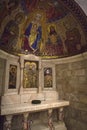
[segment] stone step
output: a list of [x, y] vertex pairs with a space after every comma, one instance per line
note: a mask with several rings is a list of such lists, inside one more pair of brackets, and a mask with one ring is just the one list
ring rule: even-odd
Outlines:
[[[32, 124], [31, 129], [32, 130], [49, 130], [49, 128], [47, 124], [48, 123], [35, 123], [37, 124]], [[55, 130], [67, 130], [67, 128], [66, 128], [64, 123], [54, 122], [54, 124]]]

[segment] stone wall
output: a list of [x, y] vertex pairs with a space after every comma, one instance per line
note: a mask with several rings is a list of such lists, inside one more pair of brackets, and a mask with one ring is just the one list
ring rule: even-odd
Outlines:
[[60, 99], [65, 99], [70, 101], [70, 106], [68, 108], [64, 109], [65, 111], [65, 122], [68, 129], [69, 130], [87, 130], [87, 60], [85, 59], [77, 61], [69, 62], [68, 62], [59, 64], [56, 65], [56, 75], [57, 87], [57, 91], [58, 89]]

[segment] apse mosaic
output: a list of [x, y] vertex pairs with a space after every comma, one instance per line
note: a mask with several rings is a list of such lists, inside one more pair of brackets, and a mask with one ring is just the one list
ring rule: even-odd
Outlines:
[[63, 57], [70, 56], [84, 52], [87, 47], [87, 44], [85, 35], [83, 29], [81, 25], [70, 11], [66, 6], [64, 6], [63, 0], [13, 0], [15, 1], [9, 0], [1, 0], [0, 3], [0, 49], [1, 49], [7, 52], [15, 55], [28, 54], [33, 54], [39, 56], [43, 58], [58, 58]]

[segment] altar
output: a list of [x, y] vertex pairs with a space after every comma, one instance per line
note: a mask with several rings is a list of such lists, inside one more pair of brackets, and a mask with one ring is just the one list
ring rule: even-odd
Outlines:
[[[46, 110], [48, 114], [47, 117], [48, 115], [47, 123], [44, 125], [48, 126], [43, 129], [55, 130], [56, 125], [54, 125], [54, 123], [52, 119], [53, 116], [52, 113], [53, 110], [56, 109], [58, 110], [58, 119], [62, 124], [63, 129], [66, 130], [65, 123], [64, 125], [63, 119], [64, 117], [63, 108], [68, 106], [69, 105], [69, 101], [60, 100], [50, 101], [52, 100], [48, 101], [50, 100], [46, 101], [41, 101], [41, 103], [39, 104], [26, 103], [16, 104], [12, 105], [2, 106], [1, 110], [1, 114], [4, 115], [6, 115], [6, 118], [5, 127], [10, 129], [11, 125], [11, 122], [13, 115], [18, 114], [23, 114], [24, 119], [23, 124], [23, 126], [24, 130], [31, 130], [31, 128], [33, 128], [32, 130], [36, 129], [34, 128], [39, 126], [38, 125], [41, 125], [41, 123], [37, 125], [36, 124], [34, 124], [31, 126], [32, 121], [28, 118], [30, 113], [35, 113], [40, 111], [41, 112]], [[59, 127], [61, 124], [58, 125], [57, 123], [57, 127]]]
[[22, 113], [27, 113], [28, 111], [28, 113], [32, 112], [43, 111], [47, 109], [48, 111], [50, 109], [61, 108], [65, 107], [69, 105], [69, 101], [59, 100], [51, 101], [47, 100], [49, 101], [42, 101], [41, 104], [37, 104], [25, 103], [10, 105], [2, 106], [1, 109], [1, 114], [4, 115], [8, 115]]
[[[62, 130], [59, 128], [59, 121], [62, 122], [63, 130], [66, 130], [66, 128], [63, 120], [64, 116], [63, 108], [69, 106], [69, 102], [59, 98], [59, 94], [57, 89], [56, 80], [56, 60], [54, 59], [50, 61], [51, 60], [45, 60], [40, 57], [36, 56], [32, 54], [17, 56], [10, 55], [1, 51], [3, 62], [4, 62], [5, 78], [3, 86], [3, 93], [1, 97], [0, 115], [5, 117], [3, 130], [22, 130], [20, 129], [27, 130], [35, 130], [35, 127], [37, 128], [36, 130], [49, 130], [55, 130], [56, 126], [53, 120], [54, 116], [54, 110], [56, 113], [56, 119], [57, 129]], [[21, 128], [14, 126], [11, 125], [14, 124], [14, 116], [18, 116], [22, 115], [21, 119], [22, 119], [18, 125]], [[41, 102], [38, 104], [32, 104], [33, 99], [34, 100], [38, 100]], [[30, 117], [32, 113], [33, 117], [36, 113], [37, 114], [36, 121], [35, 118], [34, 116], [32, 120]], [[44, 123], [42, 120], [46, 120], [45, 121], [45, 125], [43, 125]], [[33, 122], [37, 122], [38, 120], [38, 123], [31, 123]], [[39, 129], [38, 126], [42, 126]], [[42, 127], [45, 126], [46, 125], [46, 127]], [[17, 124], [16, 120], [15, 121]]]

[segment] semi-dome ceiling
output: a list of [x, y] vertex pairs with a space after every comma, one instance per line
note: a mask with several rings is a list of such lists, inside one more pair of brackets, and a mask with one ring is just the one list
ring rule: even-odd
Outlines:
[[16, 55], [24, 54], [28, 54], [32, 53], [36, 55], [40, 56], [44, 58], [56, 58], [69, 56], [78, 54], [83, 52], [87, 50], [87, 41], [86, 37], [87, 33], [87, 29], [86, 24], [87, 24], [87, 20], [85, 15], [79, 6], [72, 0], [21, 0], [13, 0], [15, 1], [9, 0], [1, 0], [0, 3], [0, 49], [1, 49], [9, 53]]

